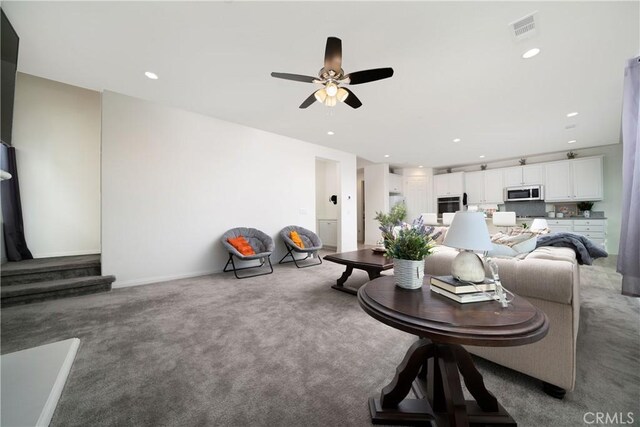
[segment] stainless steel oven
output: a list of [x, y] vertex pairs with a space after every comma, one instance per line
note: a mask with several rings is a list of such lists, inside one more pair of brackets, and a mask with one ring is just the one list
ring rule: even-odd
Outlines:
[[441, 217], [443, 213], [454, 213], [459, 211], [462, 209], [461, 200], [461, 196], [455, 197], [448, 197], [438, 198], [437, 204], [438, 206], [438, 216]]

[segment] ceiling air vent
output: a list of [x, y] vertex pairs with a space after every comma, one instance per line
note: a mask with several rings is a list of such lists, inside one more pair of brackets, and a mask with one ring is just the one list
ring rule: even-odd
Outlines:
[[520, 40], [532, 37], [537, 34], [537, 26], [536, 17], [537, 11], [536, 11], [509, 24], [512, 31], [512, 34], [516, 40]]

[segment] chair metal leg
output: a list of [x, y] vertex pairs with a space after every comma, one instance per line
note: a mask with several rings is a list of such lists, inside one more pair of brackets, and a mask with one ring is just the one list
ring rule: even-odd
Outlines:
[[[293, 252], [293, 248], [289, 244], [285, 243], [285, 245], [288, 251], [279, 262], [279, 264], [284, 264], [293, 262], [297, 268], [304, 268], [318, 265], [322, 264], [322, 258], [318, 256], [318, 251], [313, 252], [317, 257], [320, 262], [310, 263], [303, 265], [298, 264], [299, 261], [303, 261], [309, 258], [312, 255], [309, 253], [307, 253], [306, 257], [302, 259], [296, 259]], [[287, 256], [289, 256], [293, 259], [289, 261], [284, 261]]]
[[[266, 275], [273, 273], [273, 267], [270, 260], [270, 255], [266, 256], [266, 260], [263, 257], [261, 260], [261, 264], [257, 266], [252, 266], [240, 268], [236, 268], [235, 263], [233, 259], [233, 254], [230, 253], [229, 258], [222, 272], [228, 272], [233, 271], [236, 278], [241, 279]], [[243, 270], [259, 268], [263, 267], [265, 265], [265, 261], [269, 264], [270, 271], [249, 275], [239, 276], [237, 272]], [[230, 262], [233, 269], [227, 269], [229, 264]]]

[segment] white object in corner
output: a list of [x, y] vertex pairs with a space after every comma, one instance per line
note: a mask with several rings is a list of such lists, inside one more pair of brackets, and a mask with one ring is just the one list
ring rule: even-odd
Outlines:
[[512, 227], [516, 225], [516, 212], [494, 212], [492, 220], [494, 226], [501, 226]]
[[403, 188], [402, 175], [397, 174], [393, 173], [389, 173], [388, 176], [389, 193], [398, 194], [402, 194], [403, 192]]
[[7, 180], [12, 178], [12, 175], [6, 171], [0, 169], [0, 181], [2, 181]]
[[318, 234], [324, 246], [337, 247], [337, 220], [333, 219], [318, 219]]
[[51, 420], [75, 358], [80, 342], [77, 337], [8, 354], [1, 355], [1, 370], [2, 392], [0, 425], [5, 426], [48, 426]]

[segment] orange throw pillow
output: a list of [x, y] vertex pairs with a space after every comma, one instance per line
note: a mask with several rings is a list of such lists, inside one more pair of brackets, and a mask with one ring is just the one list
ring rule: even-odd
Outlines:
[[290, 234], [290, 236], [292, 240], [298, 247], [303, 249], [305, 247], [303, 242], [299, 235], [296, 231], [291, 231]]
[[235, 238], [228, 238], [227, 241], [239, 252], [243, 255], [247, 256], [256, 254], [254, 250], [248, 242], [243, 236], [239, 236]]

